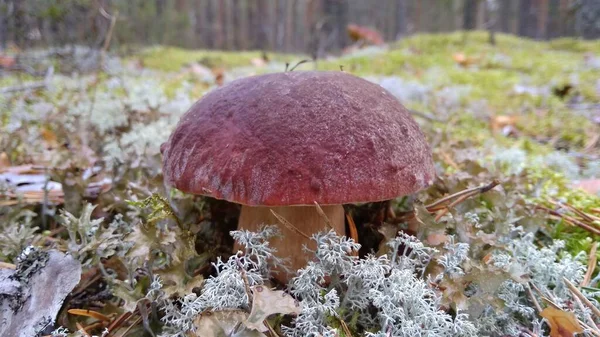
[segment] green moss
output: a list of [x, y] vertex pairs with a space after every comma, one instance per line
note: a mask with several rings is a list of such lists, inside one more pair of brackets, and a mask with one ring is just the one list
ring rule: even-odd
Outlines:
[[[158, 70], [167, 71], [178, 71], [186, 64], [194, 62], [198, 62], [203, 64], [210, 68], [220, 68], [229, 69], [233, 67], [252, 66], [251, 60], [256, 58], [260, 58], [262, 54], [258, 51], [231, 52], [219, 51], [197, 50], [189, 50], [180, 48], [159, 46], [146, 49], [137, 55], [146, 67]], [[268, 53], [269, 58], [278, 61], [286, 61], [299, 58], [291, 55], [275, 54]]]

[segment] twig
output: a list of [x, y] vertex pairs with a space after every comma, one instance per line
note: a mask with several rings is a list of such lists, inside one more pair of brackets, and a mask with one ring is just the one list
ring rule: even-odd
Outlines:
[[102, 16], [110, 20], [110, 24], [100, 53], [99, 68], [104, 64], [105, 54], [108, 50], [113, 34], [119, 12], [116, 9], [113, 15], [107, 13], [101, 5], [98, 10]]
[[580, 285], [584, 287], [589, 285], [596, 265], [597, 260], [596, 251], [597, 253], [598, 242], [594, 242], [590, 250], [590, 255], [588, 263], [588, 267], [585, 275]]
[[333, 230], [333, 226], [332, 226], [331, 222], [325, 213], [317, 202], [315, 201], [314, 203], [316, 207], [317, 211], [317, 212], [322, 218], [327, 226], [331, 230]]
[[[116, 25], [117, 18], [119, 13], [118, 10], [115, 10], [115, 13], [111, 16], [110, 20], [111, 20], [108, 32], [107, 33], [103, 46], [102, 51], [107, 51], [110, 45], [115, 25]], [[103, 10], [102, 6], [101, 8], [100, 6], [101, 10]]]
[[43, 81], [34, 82], [29, 84], [17, 86], [8, 87], [6, 88], [0, 89], [0, 93], [5, 94], [3, 93], [8, 93], [22, 91], [38, 89], [45, 88], [49, 85], [50, 79], [54, 73], [54, 67], [50, 66], [47, 71], [45, 77]]
[[76, 326], [78, 330], [78, 332], [82, 333], [85, 337], [91, 337], [87, 332], [83, 326], [80, 322], [76, 322]]
[[526, 284], [525, 289], [528, 295], [531, 299], [534, 304], [535, 307], [539, 314], [540, 313], [542, 312], [542, 309], [534, 294], [533, 293], [529, 284]]
[[14, 269], [12, 270], [16, 269], [16, 265], [9, 263], [4, 262], [0, 262], [0, 269]]
[[582, 294], [570, 281], [563, 277], [563, 281], [567, 286], [572, 293], [578, 298], [598, 317], [600, 317], [600, 309], [597, 308]]
[[560, 207], [565, 207], [570, 210], [572, 211], [587, 221], [593, 222], [592, 221], [598, 220], [599, 219], [594, 219], [595, 217], [591, 215], [589, 215], [573, 206], [565, 202], [560, 202], [553, 200], [549, 199], [548, 201], [554, 205]]
[[298, 63], [288, 70], [289, 71], [291, 72], [292, 71], [298, 67], [299, 65], [309, 62], [311, 62], [311, 60], [307, 59], [305, 59], [298, 62]]
[[562, 214], [558, 212], [541, 205], [538, 205], [534, 207], [537, 209], [543, 210], [547, 212], [551, 215], [561, 219], [570, 224], [573, 225], [577, 226], [590, 232], [597, 235], [600, 235], [600, 229], [591, 226], [570, 216]]
[[349, 328], [344, 320], [340, 317], [338, 317], [338, 319], [346, 336], [351, 337], [352, 335], [352, 334]]
[[251, 292], [249, 281], [247, 277], [246, 271], [241, 263], [239, 257], [238, 259], [237, 257], [236, 262], [238, 266], [243, 280], [246, 293], [248, 298], [248, 302], [249, 306], [252, 306], [253, 299], [252, 296], [252, 290]]
[[267, 320], [265, 319], [263, 322], [263, 323], [267, 328], [272, 336], [273, 337], [279, 337], [279, 336]]
[[107, 328], [109, 332], [107, 337], [110, 336], [111, 332], [112, 332], [120, 327], [128, 321], [133, 315], [131, 312], [125, 312], [112, 321]]
[[493, 180], [492, 182], [486, 185], [471, 188], [463, 190], [448, 196], [442, 198], [430, 204], [425, 206], [429, 210], [444, 203], [448, 202], [453, 199], [466, 194], [470, 194], [474, 192], [480, 193], [484, 193], [490, 190], [501, 183], [497, 180]]
[[280, 215], [274, 211], [272, 210], [271, 209], [271, 213], [276, 217], [278, 221], [289, 229], [304, 237], [305, 238], [310, 240], [311, 238], [306, 234], [301, 231]]
[[[464, 190], [442, 198], [439, 200], [429, 205], [425, 206], [427, 210], [431, 213], [439, 211], [435, 218], [435, 221], [439, 221], [443, 215], [449, 212], [452, 208], [466, 200], [476, 195], [484, 193], [488, 191], [498, 185], [500, 181], [493, 180], [490, 184], [474, 188]], [[447, 202], [451, 202], [447, 205], [442, 205]], [[455, 198], [456, 200], [450, 201]]]
[[142, 320], [142, 317], [138, 317], [131, 325], [118, 337], [123, 337], [135, 326]]
[[429, 121], [444, 122], [446, 121], [425, 113], [423, 112], [418, 111], [410, 109], [408, 111], [412, 114], [419, 117], [429, 120]]
[[[584, 315], [585, 319], [589, 324], [592, 329], [598, 332], [599, 332], [598, 327], [588, 312], [586, 312], [584, 305], [579, 297], [580, 294], [583, 298], [583, 295], [575, 288], [571, 289], [570, 287], [571, 292], [574, 296], [575, 301]], [[565, 282], [569, 281], [565, 279], [567, 278], [563, 278]], [[579, 294], [578, 296], [575, 292], [576, 290]]]

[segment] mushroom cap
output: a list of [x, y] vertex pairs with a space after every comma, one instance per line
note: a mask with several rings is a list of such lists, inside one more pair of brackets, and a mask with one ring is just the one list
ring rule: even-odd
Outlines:
[[394, 96], [379, 85], [345, 72], [294, 71], [247, 77], [233, 81], [204, 95], [182, 117], [166, 143], [162, 144], [164, 178], [167, 184], [187, 193], [209, 196], [251, 206], [270, 206], [359, 203], [387, 200], [413, 193], [430, 185], [435, 174], [431, 151], [424, 135], [410, 113]]

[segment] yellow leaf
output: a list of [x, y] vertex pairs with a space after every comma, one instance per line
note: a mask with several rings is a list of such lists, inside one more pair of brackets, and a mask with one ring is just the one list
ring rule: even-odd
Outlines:
[[551, 307], [547, 307], [542, 311], [540, 315], [546, 319], [551, 328], [550, 335], [552, 337], [573, 337], [575, 333], [582, 333], [583, 329], [579, 323], [579, 322], [573, 313]]

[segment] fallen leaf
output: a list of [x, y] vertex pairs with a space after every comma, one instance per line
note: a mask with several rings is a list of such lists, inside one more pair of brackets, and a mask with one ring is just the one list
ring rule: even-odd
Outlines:
[[[232, 310], [230, 311], [224, 311], [206, 312], [200, 315], [194, 320], [195, 332], [192, 336], [205, 337], [266, 337], [266, 335], [259, 331], [247, 329], [242, 323], [248, 317], [248, 313], [240, 310]], [[264, 325], [259, 330], [265, 330], [267, 329]]]
[[45, 145], [46, 149], [55, 149], [59, 147], [58, 137], [57, 136], [55, 132], [50, 129], [46, 127], [42, 127], [40, 131], [40, 134], [43, 141]]
[[517, 121], [518, 123], [519, 117], [517, 116], [501, 115], [491, 116], [490, 123], [490, 127], [493, 134], [501, 133], [506, 136], [513, 134], [517, 134], [518, 132], [516, 126]]
[[267, 331], [262, 322], [269, 316], [273, 314], [293, 314], [297, 315], [300, 313], [301, 309], [298, 302], [282, 290], [274, 291], [267, 287], [259, 285], [257, 286], [251, 287], [253, 294], [252, 309], [250, 314], [244, 323], [247, 328], [257, 330], [262, 332]]
[[350, 38], [355, 42], [365, 42], [369, 44], [376, 45], [381, 45], [385, 43], [383, 38], [381, 34], [376, 30], [372, 28], [361, 26], [354, 24], [349, 24], [347, 27], [347, 32]]
[[8, 156], [5, 152], [1, 152], [0, 155], [0, 169], [11, 166], [10, 165], [10, 162], [8, 158]]
[[551, 307], [547, 307], [539, 314], [544, 318], [545, 318], [550, 326], [550, 337], [573, 337], [575, 333], [582, 333], [583, 329], [579, 323], [573, 312], [569, 312]]
[[467, 67], [475, 64], [479, 62], [478, 58], [468, 56], [461, 52], [452, 55], [453, 60], [458, 64], [463, 67]]
[[224, 69], [220, 68], [216, 68], [211, 70], [215, 78], [215, 82], [217, 85], [218, 86], [222, 86], [224, 83], [224, 73], [225, 73]]

